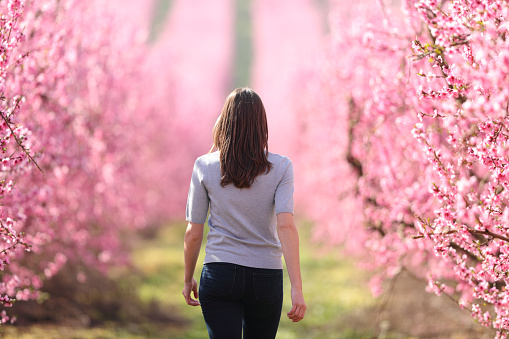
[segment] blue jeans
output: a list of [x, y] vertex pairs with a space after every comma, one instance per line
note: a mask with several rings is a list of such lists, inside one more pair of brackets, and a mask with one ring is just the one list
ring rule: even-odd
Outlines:
[[209, 263], [204, 265], [201, 276], [199, 291], [199, 298], [206, 325], [211, 339], [241, 339], [243, 334], [243, 339], [266, 339], [275, 338], [281, 315], [283, 296], [282, 269], [266, 269], [252, 268], [229, 263]]

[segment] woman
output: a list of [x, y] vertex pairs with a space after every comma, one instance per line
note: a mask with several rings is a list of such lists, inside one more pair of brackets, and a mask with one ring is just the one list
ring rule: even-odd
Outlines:
[[[291, 161], [286, 157], [268, 152], [268, 129], [265, 109], [258, 95], [249, 88], [238, 88], [229, 95], [213, 130], [213, 147], [210, 153], [199, 157], [195, 162], [189, 191], [186, 214], [188, 223], [184, 243], [185, 273], [183, 295], [188, 305], [201, 307], [210, 338], [233, 338], [258, 339], [275, 338], [281, 314], [283, 296], [282, 279], [282, 254], [284, 256], [291, 284], [292, 309], [286, 314], [294, 323], [303, 319], [306, 307], [302, 291], [302, 282], [300, 270], [298, 233], [293, 219], [293, 167]], [[209, 232], [207, 237], [206, 252], [199, 290], [193, 277], [203, 237], [203, 230], [210, 206], [210, 213], [208, 220]]]

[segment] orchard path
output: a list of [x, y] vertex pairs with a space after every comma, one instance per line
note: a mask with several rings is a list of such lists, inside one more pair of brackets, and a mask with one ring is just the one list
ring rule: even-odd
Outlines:
[[[224, 94], [234, 87], [249, 85], [258, 92], [265, 104], [269, 121], [269, 143], [272, 151], [287, 154], [291, 158], [298, 157], [298, 148], [293, 144], [294, 134], [298, 132], [297, 117], [292, 109], [297, 102], [294, 93], [298, 91], [300, 86], [305, 86], [306, 74], [319, 59], [327, 31], [325, 2], [313, 0], [287, 0], [283, 1], [259, 0], [224, 0], [217, 2], [225, 14], [215, 24], [222, 29], [211, 29], [210, 14], [217, 15], [217, 9], [205, 6], [193, 6], [193, 1], [174, 0], [170, 22], [173, 46], [185, 46], [177, 56], [177, 61], [182, 63], [179, 67], [179, 78], [184, 79], [183, 90], [196, 89], [203, 80], [206, 88], [215, 88], [215, 99], [211, 97], [210, 102], [220, 103]], [[421, 338], [493, 338], [493, 333], [475, 324], [466, 311], [461, 311], [449, 300], [426, 293], [424, 284], [402, 274], [396, 281], [389, 297], [378, 300], [376, 305], [370, 308], [362, 308], [346, 316], [346, 320], [337, 319], [329, 324], [331, 338], [341, 325], [351, 328], [355, 331], [369, 330], [382, 335], [385, 330], [397, 337], [411, 336]], [[198, 112], [210, 122], [218, 112], [207, 113], [202, 109], [187, 109], [182, 111], [188, 113]], [[203, 124], [203, 120], [194, 118], [198, 122]], [[340, 299], [337, 308], [342, 308]], [[317, 248], [310, 245], [312, 250]]]

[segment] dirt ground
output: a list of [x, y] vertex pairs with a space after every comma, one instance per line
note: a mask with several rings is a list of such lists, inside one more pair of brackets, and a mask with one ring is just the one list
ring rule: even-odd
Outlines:
[[[403, 274], [394, 282], [393, 293], [385, 295], [377, 306], [367, 309], [361, 309], [344, 317], [337, 323], [331, 323], [327, 333], [339, 333], [346, 328], [352, 329], [356, 334], [349, 335], [348, 338], [371, 339], [405, 339], [409, 338], [422, 339], [428, 338], [439, 339], [487, 339], [494, 338], [495, 332], [476, 323], [470, 316], [469, 312], [458, 308], [456, 304], [446, 297], [440, 297], [425, 292], [425, 284]], [[24, 312], [33, 316], [32, 320], [36, 330], [41, 322], [47, 326], [52, 326], [56, 329], [61, 327], [74, 326], [86, 328], [94, 324], [86, 323], [79, 323], [85, 314], [69, 312], [69, 307], [64, 307], [60, 300], [53, 299], [57, 306], [51, 308], [52, 318], [45, 312], [46, 316], [42, 317], [34, 315], [39, 312], [48, 311], [48, 305], [44, 307], [32, 305], [32, 312]], [[186, 325], [175, 318], [171, 319], [158, 319], [160, 324]], [[34, 331], [22, 326], [21, 333]], [[30, 322], [26, 323], [22, 321], [21, 325], [30, 326]], [[127, 305], [115, 305], [121, 308]], [[49, 333], [46, 328], [44, 333]], [[68, 299], [65, 304], [69, 303]]]
[[495, 337], [495, 331], [484, 327], [474, 321], [470, 316], [469, 311], [460, 309], [453, 301], [444, 296], [440, 297], [426, 292], [424, 283], [408, 276], [403, 273], [396, 279], [392, 293], [385, 295], [385, 303], [381, 303], [375, 308], [367, 310], [361, 310], [349, 316], [344, 322], [356, 329], [362, 329], [373, 328], [372, 338], [413, 338], [454, 339], [486, 339]]
[[[96, 330], [106, 327], [125, 328], [127, 332], [133, 332], [129, 328], [137, 328], [137, 332], [148, 334], [153, 338], [159, 338], [159, 328], [185, 329], [194, 325], [176, 310], [157, 303], [146, 304], [137, 297], [135, 291], [138, 282], [127, 279], [113, 280], [93, 271], [89, 272], [87, 284], [76, 284], [72, 278], [76, 276], [76, 269], [68, 266], [45, 285], [45, 291], [53, 297], [40, 304], [34, 301], [15, 304], [10, 313], [19, 315], [18, 322], [11, 330], [13, 338], [21, 338], [20, 333], [33, 332], [39, 326], [49, 326], [60, 331], [68, 327]], [[350, 339], [405, 339], [409, 338], [422, 339], [430, 338], [439, 339], [489, 339], [495, 337], [495, 332], [476, 323], [470, 316], [469, 311], [462, 310], [447, 297], [440, 297], [425, 292], [425, 284], [403, 273], [396, 280], [391, 292], [380, 299], [376, 306], [343, 313], [335, 320], [320, 328], [320, 333], [327, 333], [327, 338]], [[80, 334], [72, 336], [49, 336], [53, 338], [89, 338]], [[101, 334], [96, 336], [105, 338], [126, 336], [110, 336]], [[345, 328], [350, 333], [346, 336], [338, 333], [346, 333]], [[32, 338], [43, 338], [35, 334]], [[47, 332], [47, 328], [42, 329]]]

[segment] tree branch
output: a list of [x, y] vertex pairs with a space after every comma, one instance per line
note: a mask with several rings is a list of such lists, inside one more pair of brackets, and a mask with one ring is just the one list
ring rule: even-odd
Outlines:
[[[509, 243], [509, 238], [499, 234], [492, 232], [488, 230], [484, 230], [484, 231], [467, 228], [467, 231], [472, 234], [480, 234], [493, 237], [494, 238], [505, 241]], [[446, 232], [435, 233], [431, 233], [431, 235], [448, 235], [458, 233], [458, 231], [456, 230], [450, 230]], [[412, 237], [413, 239], [417, 239], [424, 238], [424, 235], [413, 235]]]
[[348, 116], [349, 120], [348, 133], [348, 140], [346, 160], [353, 168], [358, 176], [359, 177], [363, 177], [363, 168], [362, 164], [357, 157], [354, 156], [352, 150], [353, 147], [354, 131], [355, 126], [359, 123], [358, 113], [357, 115], [353, 114], [356, 112], [356, 105], [352, 97], [349, 100], [349, 107]]
[[[28, 150], [25, 147], [22, 142], [17, 136], [11, 126], [11, 121], [5, 116], [3, 111], [0, 110], [0, 115], [8, 127], [15, 140], [18, 145], [23, 151], [27, 156], [36, 166], [43, 174], [44, 172], [35, 160], [30, 154]], [[14, 106], [13, 112], [19, 108], [19, 103], [21, 99], [22, 98], [18, 98], [16, 101], [15, 108]]]

